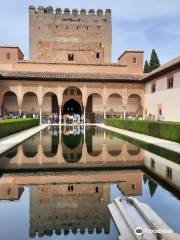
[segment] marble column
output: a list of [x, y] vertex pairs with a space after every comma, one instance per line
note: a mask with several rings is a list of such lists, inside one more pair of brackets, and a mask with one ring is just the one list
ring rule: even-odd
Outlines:
[[106, 119], [106, 106], [104, 106], [104, 119]]
[[62, 122], [62, 107], [63, 106], [59, 105], [59, 123], [61, 126]]
[[124, 112], [123, 116], [124, 114], [124, 119], [126, 119], [126, 106], [123, 106], [123, 114]]
[[18, 109], [20, 117], [21, 117], [22, 113], [22, 105], [18, 105]]
[[39, 106], [39, 117], [40, 125], [42, 125], [42, 106]]
[[84, 112], [84, 125], [86, 122], [86, 108], [87, 107], [83, 106]]

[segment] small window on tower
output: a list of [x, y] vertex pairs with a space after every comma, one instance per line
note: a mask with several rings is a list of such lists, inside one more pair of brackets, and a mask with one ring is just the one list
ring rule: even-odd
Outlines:
[[74, 54], [68, 54], [68, 61], [74, 61]]
[[6, 55], [6, 59], [9, 60], [10, 60], [10, 53], [7, 53]]
[[99, 59], [100, 57], [100, 53], [96, 53], [96, 58]]
[[138, 62], [137, 61], [136, 57], [133, 57], [133, 62], [134, 64]]

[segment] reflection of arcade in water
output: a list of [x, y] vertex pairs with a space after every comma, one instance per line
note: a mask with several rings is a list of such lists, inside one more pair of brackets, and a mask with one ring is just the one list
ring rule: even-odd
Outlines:
[[4, 156], [0, 158], [0, 169], [36, 169], [43, 168], [41, 169], [52, 168], [86, 168], [93, 167], [91, 168], [122, 167], [137, 167], [142, 166], [144, 157], [143, 150], [121, 139], [112, 136], [104, 130], [96, 127], [92, 128], [86, 127], [86, 131], [82, 126], [74, 127], [69, 127], [71, 126], [60, 129], [57, 127], [50, 127], [37, 134], [26, 141], [21, 145]]
[[157, 176], [170, 185], [179, 190], [180, 188], [180, 166], [174, 162], [139, 148], [123, 140], [113, 136], [108, 132], [100, 128], [94, 127], [86, 127], [85, 132], [83, 127], [65, 127], [61, 129], [58, 127], [50, 127], [35, 135], [10, 152], [0, 158], [0, 167], [1, 171], [16, 171], [14, 170], [23, 171], [24, 168], [32, 172], [37, 169], [44, 171], [54, 169], [62, 170], [65, 169], [95, 169], [93, 170], [100, 169], [112, 168], [125, 169], [140, 168]]

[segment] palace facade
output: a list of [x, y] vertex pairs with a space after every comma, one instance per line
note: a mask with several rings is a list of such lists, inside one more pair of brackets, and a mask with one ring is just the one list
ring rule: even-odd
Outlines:
[[112, 33], [112, 19], [110, 8], [104, 12], [100, 9], [95, 12], [92, 8], [88, 12], [83, 8], [79, 13], [77, 9], [70, 11], [68, 8], [63, 11], [59, 8], [54, 11], [52, 7], [40, 7], [29, 6], [29, 29], [30, 59], [26, 62], [22, 52], [17, 46], [0, 46], [0, 115], [5, 115], [9, 113], [30, 115], [31, 113], [38, 114], [41, 118], [53, 114], [58, 114], [61, 123], [63, 114], [71, 112], [84, 115], [84, 122], [102, 122], [104, 118], [113, 116], [126, 118], [128, 116], [136, 116], [143, 117], [148, 114], [154, 114], [156, 117], [161, 112], [166, 120], [175, 121], [180, 121], [180, 108], [176, 107], [176, 103], [180, 102], [180, 56], [148, 74], [143, 74], [144, 55], [143, 51], [125, 51], [118, 59], [117, 63], [111, 63]]

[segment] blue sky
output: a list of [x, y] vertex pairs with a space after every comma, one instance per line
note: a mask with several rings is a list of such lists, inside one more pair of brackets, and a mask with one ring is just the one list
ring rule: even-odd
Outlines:
[[152, 48], [155, 48], [162, 64], [180, 55], [180, 0], [125, 0], [65, 0], [2, 0], [0, 7], [0, 45], [19, 45], [25, 55], [26, 60], [29, 56], [28, 30], [28, 6], [33, 5], [38, 6], [38, 5], [58, 7], [64, 8], [66, 7], [79, 9], [84, 8], [88, 9], [92, 8], [96, 9], [101, 8], [105, 10], [107, 8], [112, 8], [113, 38], [113, 50], [112, 59], [114, 63], [119, 55], [125, 50], [144, 50], [145, 54], [145, 59], [149, 58]]

